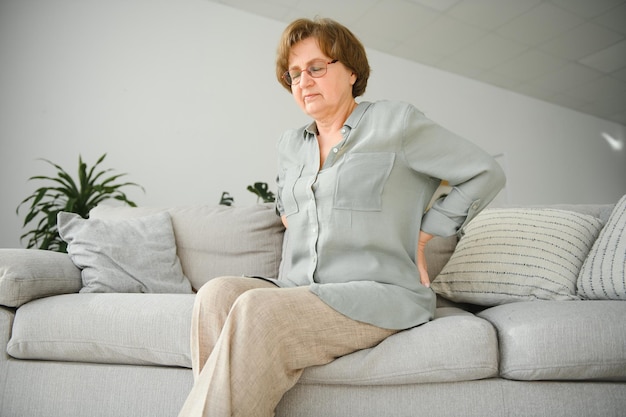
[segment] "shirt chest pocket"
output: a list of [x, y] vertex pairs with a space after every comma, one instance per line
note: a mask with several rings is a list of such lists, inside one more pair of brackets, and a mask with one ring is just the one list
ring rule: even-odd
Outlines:
[[334, 196], [334, 208], [339, 209], [363, 211], [382, 211], [382, 196], [383, 190], [394, 164], [395, 153], [380, 153], [356, 153], [347, 155], [345, 160], [339, 168]]

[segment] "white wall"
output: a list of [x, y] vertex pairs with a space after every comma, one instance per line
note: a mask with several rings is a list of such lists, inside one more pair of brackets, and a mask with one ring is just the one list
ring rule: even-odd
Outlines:
[[501, 155], [508, 175], [506, 191], [509, 204], [527, 204], [616, 202], [626, 191], [626, 149], [615, 153], [601, 135], [605, 132], [625, 142], [626, 127], [613, 123], [461, 77], [378, 53], [370, 53], [371, 66], [375, 69], [367, 96], [396, 98], [412, 102], [434, 120], [480, 145], [494, 155]]
[[[4, 0], [0, 1], [0, 247], [19, 247], [22, 217], [15, 214], [15, 208], [39, 183], [26, 181], [31, 175], [54, 174], [52, 169], [36, 158], [47, 158], [74, 172], [79, 154], [91, 165], [103, 152], [109, 155], [102, 166], [130, 174], [125, 178], [143, 185], [147, 193], [127, 188], [130, 197], [141, 205], [216, 204], [223, 190], [229, 191], [240, 205], [254, 204], [256, 198], [244, 188], [257, 180], [273, 184], [275, 173], [275, 142], [283, 130], [307, 123], [289, 94], [274, 81], [275, 45], [285, 25], [203, 0]], [[364, 100], [399, 99], [414, 103], [435, 120], [495, 154], [501, 154], [509, 175], [507, 194], [510, 203], [615, 202], [626, 190], [626, 152], [612, 152], [601, 137], [602, 131], [622, 139], [626, 134], [624, 127], [370, 50], [372, 77]]]

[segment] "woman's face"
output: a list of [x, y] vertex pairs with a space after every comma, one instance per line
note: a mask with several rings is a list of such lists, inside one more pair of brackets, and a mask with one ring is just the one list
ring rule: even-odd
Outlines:
[[[291, 86], [291, 90], [296, 103], [301, 107], [303, 111], [315, 120], [320, 120], [331, 118], [336, 114], [344, 109], [346, 105], [354, 103], [352, 95], [352, 86], [356, 81], [356, 76], [339, 61], [328, 65], [326, 74], [319, 78], [314, 78], [306, 71], [302, 72], [299, 83]], [[330, 62], [331, 58], [325, 55], [320, 49], [316, 39], [311, 37], [299, 42], [292, 47], [289, 57], [289, 69], [296, 69], [305, 70], [312, 62], [321, 60], [325, 62]]]

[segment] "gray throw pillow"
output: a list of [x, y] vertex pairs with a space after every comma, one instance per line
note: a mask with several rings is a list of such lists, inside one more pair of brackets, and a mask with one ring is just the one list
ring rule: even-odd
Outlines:
[[189, 280], [184, 276], [180, 262], [176, 253], [176, 246], [170, 216], [165, 212], [138, 218], [126, 219], [84, 219], [76, 214], [63, 212], [58, 215], [58, 228], [60, 235], [68, 244], [68, 253], [73, 263], [82, 270], [83, 287], [79, 292], [159, 293], [192, 293]]

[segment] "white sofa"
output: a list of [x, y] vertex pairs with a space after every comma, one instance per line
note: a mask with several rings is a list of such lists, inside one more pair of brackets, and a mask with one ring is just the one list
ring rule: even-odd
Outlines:
[[[457, 243], [456, 237], [434, 239], [428, 247], [429, 272], [438, 277], [432, 286], [448, 297], [439, 299], [436, 318], [427, 324], [396, 334], [374, 348], [353, 353], [324, 366], [307, 369], [298, 384], [288, 392], [277, 408], [277, 417], [412, 416], [623, 416], [626, 412], [626, 303], [618, 299], [581, 299], [579, 280], [545, 296], [545, 288], [509, 291], [480, 287], [494, 285], [490, 276], [505, 255], [490, 253], [484, 258], [491, 263], [484, 276], [472, 275], [478, 283], [472, 288], [458, 269], [473, 262], [461, 259], [449, 259]], [[67, 254], [25, 249], [2, 249], [0, 255], [0, 345], [5, 347], [0, 355], [0, 417], [175, 417], [192, 385], [189, 348], [189, 331], [194, 294], [79, 292], [83, 286], [81, 271]], [[284, 231], [270, 204], [247, 207], [201, 206], [157, 208], [97, 207], [88, 221], [103, 221], [111, 228], [118, 220], [141, 219], [152, 213], [168, 211], [175, 238], [174, 249], [185, 276], [195, 289], [213, 277], [224, 275], [252, 275], [275, 276], [279, 274]], [[604, 249], [596, 247], [608, 221], [619, 221], [614, 205], [553, 206], [554, 213], [580, 213], [598, 220], [599, 230], [590, 230], [586, 249], [597, 254]], [[563, 263], [547, 250], [542, 260], [530, 259], [527, 249], [511, 250], [518, 258], [496, 273], [524, 283], [536, 262]], [[496, 220], [486, 220], [514, 240], [522, 235], [501, 212], [495, 209]], [[482, 232], [469, 229], [456, 248], [463, 255]], [[514, 213], [517, 218], [544, 212], [544, 208], [533, 208]], [[613, 272], [624, 275], [624, 254], [612, 260], [621, 264]], [[497, 232], [487, 232], [486, 240], [500, 247], [509, 245], [495, 241]], [[598, 267], [587, 263], [571, 273]], [[552, 242], [568, 235], [568, 231], [550, 237]]]

